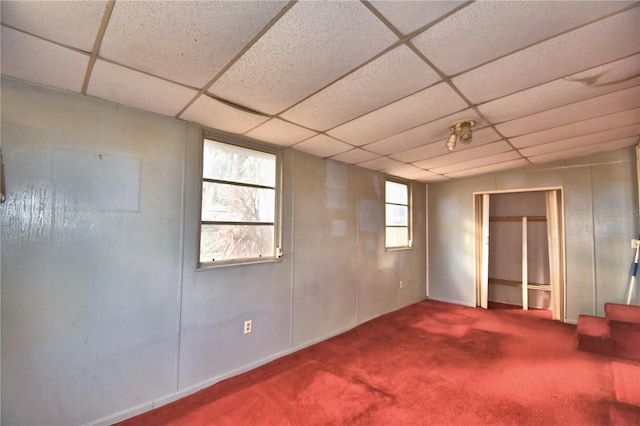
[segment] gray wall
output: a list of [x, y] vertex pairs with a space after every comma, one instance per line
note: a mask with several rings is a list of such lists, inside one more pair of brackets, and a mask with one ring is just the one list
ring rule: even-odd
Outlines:
[[566, 277], [566, 320], [575, 323], [580, 314], [604, 315], [604, 302], [623, 303], [631, 269], [634, 254], [629, 241], [638, 236], [638, 199], [635, 148], [630, 148], [601, 154], [548, 164], [527, 167], [509, 171], [429, 185], [429, 278], [429, 298], [471, 306], [475, 305], [474, 279], [475, 275], [473, 192], [548, 187], [562, 187], [564, 192]]
[[[1, 205], [2, 424], [58, 424], [107, 423], [144, 411], [352, 327], [367, 320], [426, 298], [425, 185], [412, 183], [414, 206], [414, 249], [387, 252], [384, 248], [384, 175], [286, 149], [283, 153], [283, 259], [279, 262], [195, 271], [201, 135], [196, 125], [84, 97], [2, 79], [2, 144], [7, 182], [7, 202]], [[245, 336], [242, 332], [244, 319], [253, 319], [253, 332]]]

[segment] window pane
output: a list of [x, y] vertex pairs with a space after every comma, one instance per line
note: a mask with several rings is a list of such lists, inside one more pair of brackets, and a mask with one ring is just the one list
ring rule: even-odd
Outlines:
[[207, 182], [203, 182], [202, 207], [202, 221], [228, 221], [251, 222], [274, 222], [275, 212], [275, 190], [269, 189], [263, 189]]
[[391, 203], [402, 204], [408, 205], [408, 185], [390, 181], [386, 181], [386, 192], [385, 198], [387, 203]]
[[386, 226], [408, 226], [408, 207], [390, 204], [386, 204]]
[[206, 262], [228, 260], [233, 259], [271, 257], [275, 256], [274, 233], [274, 226], [262, 225], [202, 225], [201, 232], [200, 262]]
[[386, 247], [408, 247], [408, 227], [386, 227]]
[[203, 163], [203, 177], [212, 179], [229, 181], [275, 187], [276, 175], [275, 171], [276, 167], [276, 156], [273, 154], [213, 141], [209, 140], [204, 140]]

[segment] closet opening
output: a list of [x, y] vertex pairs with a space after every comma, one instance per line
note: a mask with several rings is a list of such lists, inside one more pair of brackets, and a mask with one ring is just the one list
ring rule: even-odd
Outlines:
[[476, 306], [488, 309], [507, 309], [518, 310], [533, 316], [564, 321], [565, 276], [564, 265], [562, 188], [544, 188], [512, 191], [474, 193], [476, 247]]

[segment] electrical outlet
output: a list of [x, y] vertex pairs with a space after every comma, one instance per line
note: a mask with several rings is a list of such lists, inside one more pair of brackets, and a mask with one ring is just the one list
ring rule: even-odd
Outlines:
[[631, 248], [633, 249], [637, 249], [640, 243], [640, 240], [634, 239], [632, 239], [631, 242]]
[[248, 320], [244, 322], [244, 334], [246, 334], [251, 333], [252, 329], [252, 320]]
[[400, 288], [403, 289], [404, 287], [404, 281], [401, 280], [399, 284]]

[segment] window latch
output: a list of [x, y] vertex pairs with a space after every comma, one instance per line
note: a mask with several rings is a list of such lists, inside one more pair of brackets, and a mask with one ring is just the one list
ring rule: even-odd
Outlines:
[[283, 255], [283, 252], [281, 248], [279, 247], [277, 247], [276, 250], [276, 256], [279, 260]]

